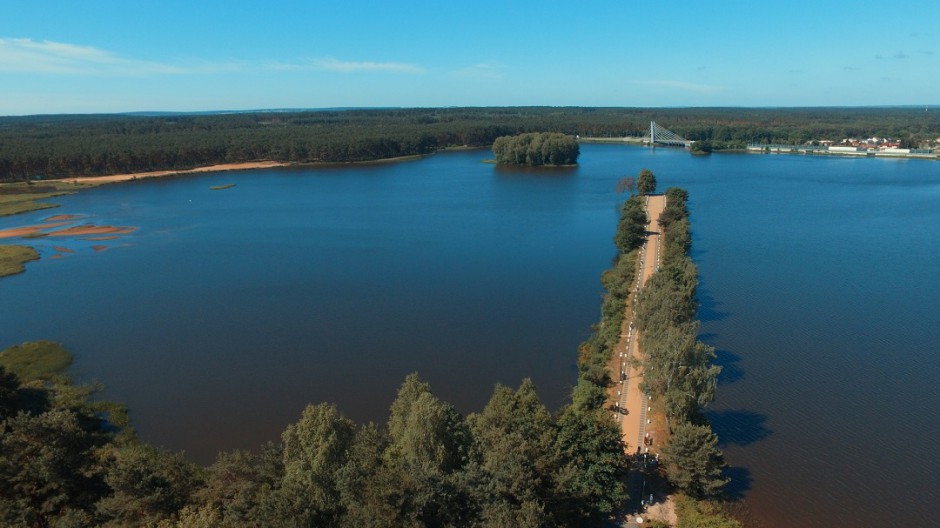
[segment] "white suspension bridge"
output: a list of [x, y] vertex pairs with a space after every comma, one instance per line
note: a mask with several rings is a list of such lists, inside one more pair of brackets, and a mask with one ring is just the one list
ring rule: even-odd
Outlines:
[[664, 146], [680, 146], [685, 148], [689, 148], [692, 142], [661, 126], [657, 125], [655, 121], [651, 121], [650, 128], [642, 139], [642, 142], [651, 146], [663, 145]]

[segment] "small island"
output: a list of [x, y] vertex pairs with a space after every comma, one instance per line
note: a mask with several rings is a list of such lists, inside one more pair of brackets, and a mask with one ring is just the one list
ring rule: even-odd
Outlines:
[[579, 143], [573, 136], [557, 133], [525, 133], [514, 136], [504, 136], [495, 139], [492, 149], [498, 165], [554, 166], [575, 165], [579, 154]]

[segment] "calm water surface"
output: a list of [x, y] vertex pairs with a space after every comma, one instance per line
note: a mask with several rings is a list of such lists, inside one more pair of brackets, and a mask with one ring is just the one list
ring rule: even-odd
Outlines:
[[[932, 526], [940, 514], [940, 458], [935, 449], [940, 427], [940, 163], [918, 161], [747, 155], [690, 156], [683, 151], [583, 144], [580, 168], [542, 172], [500, 170], [479, 161], [491, 155], [484, 151], [445, 153], [418, 162], [362, 167], [269, 170], [188, 177], [107, 187], [59, 199], [57, 213], [84, 214], [82, 222], [139, 226], [137, 231], [113, 241], [38, 240], [44, 260], [29, 264], [27, 273], [0, 281], [0, 335], [4, 344], [45, 337], [62, 341], [76, 354], [75, 375], [105, 382], [108, 396], [128, 403], [144, 438], [207, 461], [220, 449], [251, 448], [276, 437], [308, 402], [331, 400], [356, 421], [384, 421], [398, 385], [407, 373], [418, 370], [439, 396], [468, 413], [482, 408], [496, 382], [513, 385], [532, 376], [549, 407], [563, 405], [575, 377], [576, 347], [599, 316], [599, 273], [610, 264], [616, 216], [615, 180], [648, 166], [664, 188], [675, 184], [691, 191], [695, 259], [700, 266], [703, 338], [717, 348], [724, 371], [717, 401], [708, 409], [735, 478], [734, 488], [770, 526]], [[0, 228], [36, 223], [54, 213], [42, 212], [0, 220]], [[212, 192], [208, 186], [236, 182], [237, 188]]]

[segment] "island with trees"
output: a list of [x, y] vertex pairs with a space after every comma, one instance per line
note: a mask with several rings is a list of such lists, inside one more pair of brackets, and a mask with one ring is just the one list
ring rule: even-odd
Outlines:
[[496, 139], [493, 144], [492, 149], [496, 157], [497, 164], [510, 165], [541, 166], [563, 166], [576, 164], [580, 152], [577, 140], [572, 136], [559, 133], [526, 133], [514, 136], [503, 136]]

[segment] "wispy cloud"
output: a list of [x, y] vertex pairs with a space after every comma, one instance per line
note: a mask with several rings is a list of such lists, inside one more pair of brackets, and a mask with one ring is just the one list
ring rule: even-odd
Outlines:
[[40, 41], [24, 38], [0, 38], [0, 72], [83, 75], [130, 75], [173, 74], [188, 73], [189, 69], [173, 65], [127, 58], [108, 51], [93, 47], [44, 40]]
[[859, 71], [860, 69], [860, 68], [853, 66], [846, 65], [848, 66], [844, 66], [843, 70], [848, 71]]
[[879, 54], [874, 57], [879, 60], [888, 59], [894, 59], [901, 60], [908, 59], [910, 55], [908, 55], [902, 51], [899, 51], [890, 56], [886, 56]]
[[344, 61], [333, 58], [311, 59], [292, 62], [262, 62], [250, 63], [198, 61], [168, 63], [143, 60], [123, 56], [116, 53], [91, 46], [24, 38], [0, 38], [0, 73], [25, 73], [59, 75], [122, 76], [166, 75], [171, 74], [199, 74], [280, 70], [285, 71], [327, 71], [343, 73], [363, 72], [424, 73], [424, 68], [414, 64], [396, 62]]
[[451, 75], [457, 77], [470, 79], [489, 80], [500, 80], [504, 78], [505, 72], [508, 68], [506, 65], [498, 63], [480, 63], [468, 66], [452, 71]]
[[333, 58], [320, 58], [316, 59], [309, 59], [297, 62], [275, 62], [268, 65], [270, 69], [285, 71], [309, 71], [313, 70], [328, 71], [343, 73], [372, 72], [404, 73], [415, 74], [424, 73], [425, 69], [417, 65], [409, 63], [393, 62], [349, 61], [344, 61]]
[[675, 89], [689, 92], [705, 94], [717, 93], [723, 91], [723, 87], [719, 86], [700, 84], [676, 80], [629, 80], [628, 83], [658, 87]]

